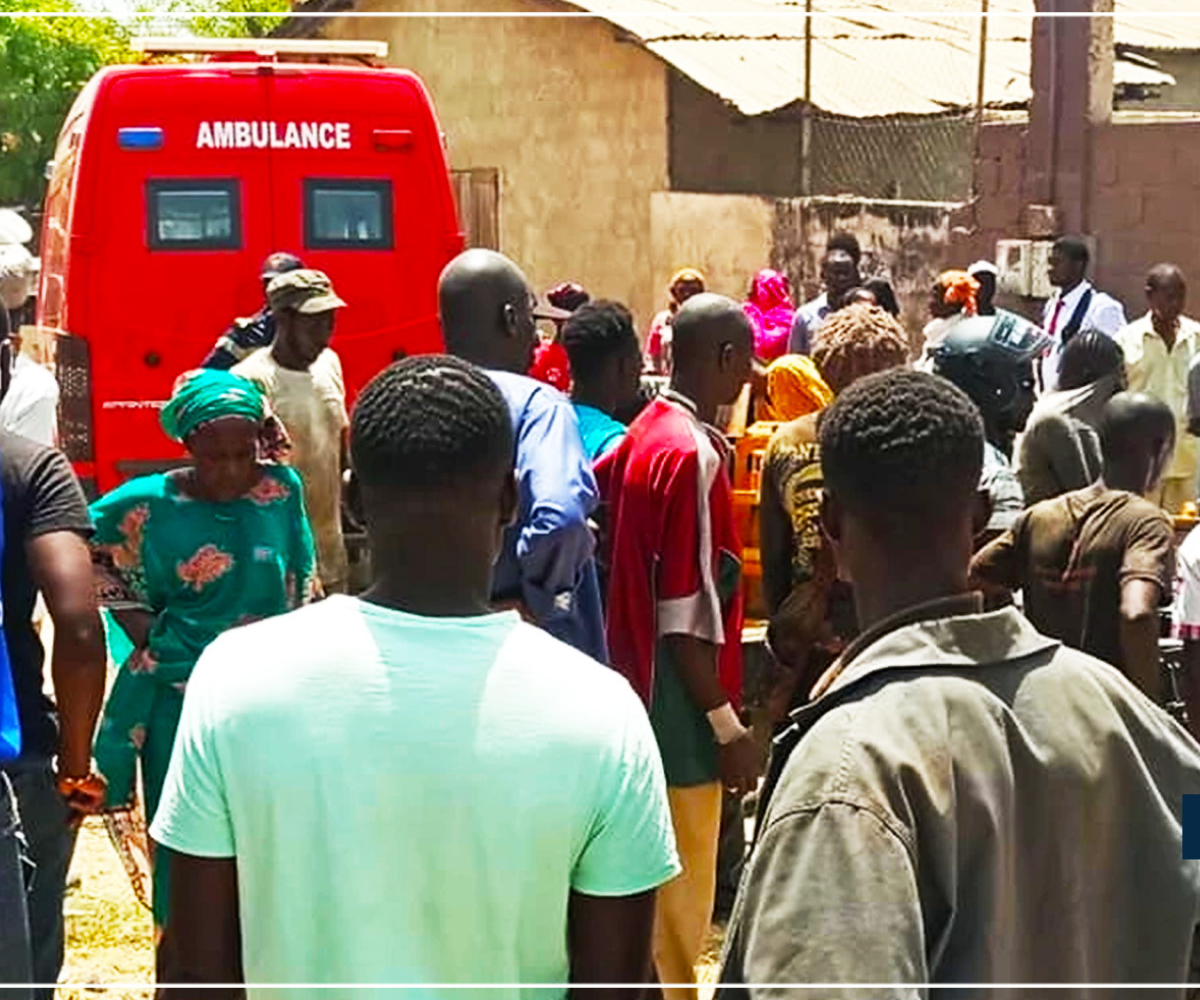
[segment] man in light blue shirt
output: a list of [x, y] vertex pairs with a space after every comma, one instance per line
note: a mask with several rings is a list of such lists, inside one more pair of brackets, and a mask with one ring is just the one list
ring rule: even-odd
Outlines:
[[516, 470], [520, 501], [516, 520], [507, 532], [494, 577], [493, 600], [500, 606], [514, 607], [556, 637], [602, 662], [608, 662], [602, 608], [594, 556], [595, 540], [588, 520], [598, 503], [598, 492], [570, 401], [556, 390], [525, 375], [531, 365], [537, 340], [534, 312], [537, 302], [523, 273], [507, 257], [493, 251], [472, 248], [447, 265], [439, 282], [439, 311], [447, 351], [487, 370], [508, 403], [516, 437]]
[[[165, 939], [168, 983], [248, 983], [251, 998], [395, 997], [386, 983], [412, 984], [407, 996], [447, 996], [433, 984], [498, 984], [486, 997], [529, 996], [522, 984], [546, 984], [560, 998], [573, 983], [641, 982], [648, 973], [655, 889], [679, 873], [662, 766], [646, 712], [625, 679], [508, 612], [491, 611], [491, 568], [518, 503], [513, 472], [514, 435], [508, 406], [487, 374], [459, 359], [436, 355], [409, 358], [388, 368], [362, 391], [352, 418], [351, 455], [372, 550], [372, 584], [359, 600], [339, 595], [283, 616], [225, 633], [204, 652], [190, 679], [170, 767], [151, 835], [172, 852], [172, 898]], [[352, 983], [338, 993], [318, 987]]]
[[562, 333], [562, 342], [570, 361], [572, 381], [572, 402], [578, 420], [586, 454], [593, 463], [613, 450], [625, 436], [626, 426], [614, 416], [637, 406], [640, 389], [641, 353], [631, 314], [621, 303], [602, 300], [582, 306], [567, 320]]
[[821, 266], [821, 274], [824, 290], [818, 297], [803, 304], [796, 310], [789, 339], [788, 352], [806, 355], [810, 353], [813, 338], [830, 314], [843, 306], [847, 292], [862, 284], [859, 269], [861, 251], [857, 238], [849, 232], [835, 232], [829, 238]]

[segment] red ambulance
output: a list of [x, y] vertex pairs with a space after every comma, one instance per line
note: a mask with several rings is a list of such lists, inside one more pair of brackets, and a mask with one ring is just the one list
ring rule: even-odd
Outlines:
[[434, 352], [442, 348], [435, 307], [439, 270], [463, 248], [442, 138], [428, 93], [415, 74], [371, 64], [337, 64], [334, 59], [376, 60], [387, 51], [381, 43], [232, 40], [161, 40], [141, 48], [209, 53], [202, 62], [104, 68], [81, 92], [62, 129], [51, 169], [43, 226], [37, 327], [55, 343], [62, 443], [88, 490], [103, 493], [125, 479], [176, 464], [181, 454], [158, 427], [158, 412], [178, 374], [198, 365], [230, 322], [263, 306], [259, 264], [272, 251], [290, 251], [329, 275], [348, 307], [340, 312], [332, 346], [342, 358], [350, 397], [388, 363], [407, 354]]

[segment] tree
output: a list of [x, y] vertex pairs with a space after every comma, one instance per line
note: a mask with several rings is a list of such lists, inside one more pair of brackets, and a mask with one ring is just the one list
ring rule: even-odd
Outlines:
[[[265, 37], [285, 19], [290, 8], [289, 0], [225, 0], [215, 3], [207, 3], [202, 0], [178, 0], [170, 6], [172, 16], [178, 18], [187, 29], [198, 35], [214, 37]], [[212, 17], [213, 8], [239, 12], [243, 16], [229, 17]], [[190, 14], [189, 11], [197, 8], [204, 10], [204, 14]], [[156, 4], [156, 9], [161, 10], [162, 4]]]
[[[41, 206], [46, 163], [52, 158], [57, 135], [68, 110], [82, 86], [104, 64], [131, 59], [126, 30], [116, 20], [81, 17], [0, 17], [0, 205], [21, 205], [31, 209]], [[77, 9], [67, 0], [0, 0], [0, 12], [15, 12], [56, 10], [67, 12]]]
[[[289, 0], [173, 0], [167, 3], [146, 3], [130, 18], [97, 16], [31, 17], [0, 17], [0, 205], [20, 205], [32, 210], [40, 207], [44, 193], [46, 164], [52, 159], [57, 135], [73, 101], [86, 82], [104, 65], [136, 60], [129, 41], [137, 34], [166, 34], [235, 37], [263, 37], [287, 16]], [[67, 14], [83, 11], [77, 0], [0, 0], [0, 12], [25, 13], [52, 11]], [[216, 17], [213, 13], [224, 8], [240, 16]]]

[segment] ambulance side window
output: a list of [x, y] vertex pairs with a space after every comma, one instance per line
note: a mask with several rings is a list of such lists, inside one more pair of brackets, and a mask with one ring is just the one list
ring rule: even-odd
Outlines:
[[148, 243], [151, 249], [184, 250], [238, 249], [241, 245], [241, 227], [239, 186], [237, 180], [172, 180], [149, 180], [146, 185]]
[[393, 249], [392, 183], [387, 180], [310, 179], [304, 180], [305, 246], [312, 249]]

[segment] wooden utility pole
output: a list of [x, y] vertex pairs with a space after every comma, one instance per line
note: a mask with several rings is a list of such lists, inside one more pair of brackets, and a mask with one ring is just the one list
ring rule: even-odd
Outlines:
[[801, 177], [800, 192], [803, 197], [811, 194], [811, 91], [812, 69], [812, 0], [805, 0], [804, 78], [801, 129]]
[[973, 142], [971, 199], [978, 197], [978, 168], [981, 150], [980, 146], [985, 100], [986, 52], [987, 45], [989, 0], [981, 0], [980, 34]]

